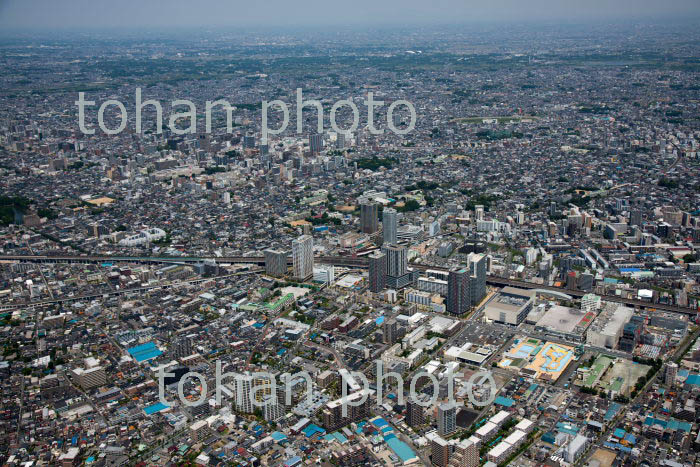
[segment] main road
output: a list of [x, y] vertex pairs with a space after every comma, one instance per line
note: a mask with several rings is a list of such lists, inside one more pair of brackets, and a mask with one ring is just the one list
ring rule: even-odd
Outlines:
[[[265, 260], [262, 256], [205, 257], [195, 257], [187, 256], [177, 257], [90, 255], [82, 256], [76, 255], [54, 256], [30, 255], [0, 255], [0, 263], [28, 262], [35, 263], [61, 263], [84, 264], [99, 263], [109, 265], [116, 263], [129, 263], [190, 264], [197, 263], [212, 259], [218, 263], [237, 264], [252, 264], [264, 266]], [[526, 289], [537, 289], [568, 294], [574, 297], [582, 297], [586, 292], [539, 284], [531, 282], [496, 276], [487, 276], [487, 283], [496, 286], [508, 286]], [[650, 308], [694, 316], [698, 315], [698, 310], [682, 306], [660, 303], [653, 303], [646, 301], [609, 295], [602, 295], [603, 300], [615, 302], [639, 308]], [[362, 258], [339, 256], [324, 256], [314, 258], [320, 263], [352, 268], [366, 269], [368, 265], [367, 258]], [[420, 270], [438, 270], [444, 271], [448, 269], [412, 263], [411, 267]], [[288, 264], [292, 263], [292, 257], [288, 257]]]

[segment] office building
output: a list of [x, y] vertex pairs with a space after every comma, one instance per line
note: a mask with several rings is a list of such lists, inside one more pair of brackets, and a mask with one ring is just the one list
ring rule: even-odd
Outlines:
[[309, 235], [303, 235], [292, 241], [293, 274], [295, 279], [302, 280], [302, 281], [307, 280], [313, 276], [313, 265], [314, 261], [313, 252], [313, 238]]
[[384, 244], [397, 244], [397, 211], [392, 208], [385, 208], [383, 211], [382, 220], [383, 236], [383, 240]]
[[456, 406], [455, 402], [449, 402], [447, 403], [443, 403], [438, 406], [438, 433], [442, 436], [448, 436], [456, 430]]
[[346, 138], [344, 133], [338, 133], [336, 137], [336, 148], [339, 149], [344, 149], [345, 147], [346, 142]]
[[376, 251], [368, 256], [369, 264], [369, 288], [372, 293], [380, 293], [386, 286], [387, 258], [386, 254]]
[[264, 253], [266, 274], [277, 277], [284, 276], [287, 271], [287, 254], [283, 251], [271, 249], [264, 250]]
[[469, 272], [466, 268], [453, 269], [449, 272], [447, 288], [448, 288], [446, 310], [450, 313], [458, 315], [466, 313], [469, 309], [471, 305], [470, 277]]
[[372, 234], [378, 231], [378, 213], [379, 211], [378, 204], [374, 202], [368, 202], [361, 204], [361, 214], [360, 218], [361, 230], [363, 233]]

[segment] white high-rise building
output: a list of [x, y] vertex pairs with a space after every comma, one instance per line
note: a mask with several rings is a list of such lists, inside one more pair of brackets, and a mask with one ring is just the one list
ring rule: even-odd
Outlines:
[[438, 406], [438, 432], [442, 437], [453, 433], [456, 429], [456, 404], [452, 402], [450, 403], [443, 403]]
[[382, 215], [383, 243], [387, 244], [397, 244], [397, 211], [392, 208], [384, 208]]
[[313, 276], [313, 265], [314, 261], [313, 252], [313, 238], [309, 235], [303, 235], [292, 241], [293, 272], [296, 279], [301, 280], [307, 280]]

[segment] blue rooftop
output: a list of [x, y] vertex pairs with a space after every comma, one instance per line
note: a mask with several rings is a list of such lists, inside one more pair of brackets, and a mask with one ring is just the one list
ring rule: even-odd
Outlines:
[[160, 402], [157, 403], [153, 404], [144, 408], [144, 411], [147, 415], [151, 415], [159, 412], [169, 408], [170, 407]]
[[375, 418], [377, 419], [372, 420], [372, 422], [377, 428], [381, 428], [389, 424], [388, 423], [388, 422], [382, 418], [381, 417]]
[[301, 431], [305, 434], [306, 437], [311, 437], [317, 434], [324, 434], [326, 430], [314, 424], [311, 424], [307, 426]]
[[494, 404], [500, 405], [506, 407], [510, 407], [514, 404], [514, 400], [513, 399], [501, 396], [499, 396], [494, 400]]
[[620, 409], [620, 405], [618, 403], [614, 402], [613, 401], [608, 408], [604, 417], [605, 420], [608, 421], [612, 420]]
[[280, 442], [288, 440], [287, 439], [286, 435], [284, 433], [277, 431], [273, 432], [269, 435], [277, 442]]
[[700, 386], [700, 374], [689, 374], [686, 380], [686, 384], [694, 385], [696, 386]]
[[345, 444], [348, 440], [344, 435], [338, 432], [334, 432], [334, 433], [329, 434], [324, 437], [327, 441], [331, 441], [335, 440], [342, 444]]
[[578, 433], [579, 429], [580, 428], [575, 425], [574, 425], [566, 423], [558, 422], [556, 426], [557, 430], [561, 432], [572, 435], [576, 435]]
[[386, 441], [387, 444], [391, 449], [400, 459], [404, 463], [411, 460], [417, 457], [415, 453], [411, 449], [408, 445], [395, 437]]
[[154, 342], [149, 342], [144, 344], [127, 349], [128, 352], [137, 362], [141, 362], [155, 358], [161, 355], [162, 351], [156, 346]]

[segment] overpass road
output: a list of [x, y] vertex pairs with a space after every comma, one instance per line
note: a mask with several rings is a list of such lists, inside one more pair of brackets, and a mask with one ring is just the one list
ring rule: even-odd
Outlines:
[[[5, 255], [0, 255], [0, 263], [26, 262], [35, 263], [65, 263], [86, 264], [97, 263], [112, 264], [125, 262], [130, 263], [189, 264], [210, 260], [220, 263], [241, 264], [253, 264], [264, 267], [264, 256], [205, 257], [188, 257], [118, 256], [104, 255], [79, 256]], [[603, 295], [602, 299], [639, 308], [645, 308], [679, 313], [694, 316], [698, 315], [698, 310], [671, 304], [655, 303], [612, 295]], [[487, 276], [487, 283], [496, 286], [509, 286], [526, 289], [538, 289], [556, 292], [562, 292], [575, 297], [582, 297], [586, 292], [544, 285], [526, 281], [495, 276]], [[339, 256], [324, 256], [315, 258], [320, 263], [351, 268], [365, 269], [369, 266], [366, 258]], [[446, 268], [416, 264], [410, 266], [423, 271], [429, 269], [446, 271]], [[291, 257], [288, 257], [288, 264], [292, 263]]]

